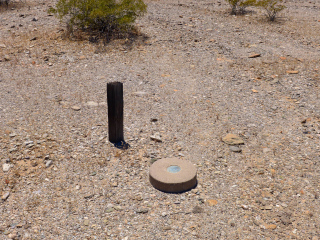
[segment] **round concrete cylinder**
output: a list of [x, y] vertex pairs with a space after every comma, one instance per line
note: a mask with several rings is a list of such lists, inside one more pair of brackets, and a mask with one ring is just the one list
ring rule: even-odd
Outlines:
[[149, 171], [149, 175], [150, 183], [157, 189], [166, 192], [170, 192], [174, 193], [183, 192], [191, 189], [195, 187], [197, 183], [196, 177], [197, 173], [196, 167], [189, 161], [183, 160], [176, 158], [164, 158], [166, 159], [161, 159], [157, 161], [152, 164]]

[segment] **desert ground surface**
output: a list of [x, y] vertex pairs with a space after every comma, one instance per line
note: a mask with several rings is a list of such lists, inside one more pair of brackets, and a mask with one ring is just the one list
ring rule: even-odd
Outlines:
[[[137, 39], [119, 39], [106, 44], [91, 42], [86, 38], [74, 40], [65, 38], [65, 25], [46, 12], [57, 1], [37, 0], [12, 2], [8, 9], [1, 8], [0, 20], [0, 239], [237, 239], [320, 239], [320, 89], [320, 0], [285, 0], [286, 8], [273, 24], [267, 21], [262, 10], [252, 9], [243, 16], [230, 16], [228, 4], [222, 0], [147, 0], [148, 12], [135, 23], [142, 35]], [[169, 194], [156, 190], [149, 182], [148, 173], [150, 165], [157, 159], [175, 157], [192, 162], [197, 168], [198, 187], [180, 194]], [[131, 148], [125, 150], [116, 149], [108, 140], [108, 126], [106, 84], [114, 81], [121, 81], [124, 87], [124, 135]], [[221, 140], [229, 133], [236, 135], [245, 142], [241, 145], [232, 147]], [[151, 139], [156, 134], [158, 141]]]

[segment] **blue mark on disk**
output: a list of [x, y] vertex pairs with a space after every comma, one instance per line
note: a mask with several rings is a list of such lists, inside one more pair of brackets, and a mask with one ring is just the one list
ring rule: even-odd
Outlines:
[[169, 167], [168, 166], [167, 171], [171, 173], [176, 173], [180, 171], [181, 169], [179, 166], [175, 165]]

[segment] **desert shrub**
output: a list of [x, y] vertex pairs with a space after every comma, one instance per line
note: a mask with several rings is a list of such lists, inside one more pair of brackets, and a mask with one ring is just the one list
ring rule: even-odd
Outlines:
[[67, 27], [72, 33], [75, 27], [82, 30], [97, 31], [104, 33], [111, 34], [116, 31], [126, 31], [131, 28], [134, 21], [146, 11], [146, 6], [142, 0], [67, 0], [59, 0], [54, 8], [50, 8], [49, 12], [54, 13], [61, 20], [66, 19]]
[[282, 0], [258, 0], [255, 4], [255, 6], [260, 7], [264, 9], [268, 18], [270, 21], [274, 21], [276, 17], [277, 14], [284, 9], [285, 9], [285, 6], [280, 3], [284, 1]]
[[8, 7], [10, 0], [0, 0], [0, 7], [4, 5], [6, 5], [6, 7]]
[[235, 15], [239, 13], [241, 14], [245, 13], [247, 7], [256, 5], [255, 4], [256, 0], [225, 0], [230, 4], [231, 8], [231, 14]]

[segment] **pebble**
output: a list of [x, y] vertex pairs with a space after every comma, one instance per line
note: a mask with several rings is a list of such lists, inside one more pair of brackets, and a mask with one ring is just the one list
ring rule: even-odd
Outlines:
[[241, 205], [241, 208], [245, 210], [248, 210], [250, 208], [246, 205]]
[[162, 217], [166, 217], [168, 214], [166, 212], [162, 212], [161, 215]]
[[273, 230], [277, 228], [277, 225], [273, 224], [268, 224], [270, 225], [265, 225], [265, 228], [268, 229], [269, 229]]
[[236, 146], [230, 146], [229, 149], [233, 152], [239, 152], [237, 153], [242, 152], [242, 149]]
[[10, 153], [14, 152], [18, 150], [15, 146], [14, 148], [9, 149], [9, 153]]
[[161, 136], [160, 133], [156, 132], [158, 133], [154, 133], [156, 134], [150, 136], [151, 140], [158, 142], [162, 142]]
[[8, 196], [9, 198], [10, 192], [8, 192], [4, 193], [1, 197], [1, 198], [3, 201], [7, 200]]
[[271, 150], [270, 148], [263, 148], [263, 153], [267, 153], [272, 151]]
[[148, 213], [148, 209], [138, 209], [134, 211], [138, 214], [144, 214]]
[[86, 106], [92, 107], [96, 107], [100, 105], [96, 102], [92, 101], [88, 101], [86, 104]]
[[50, 167], [52, 164], [53, 163], [52, 160], [48, 160], [45, 165], [46, 165], [46, 168]]
[[285, 71], [289, 74], [298, 74], [300, 72], [296, 70], [287, 70], [289, 71]]
[[229, 145], [239, 145], [244, 144], [244, 141], [238, 136], [234, 134], [227, 134], [223, 139], [222, 137], [222, 141]]
[[6, 48], [6, 45], [2, 43], [0, 43], [0, 48]]
[[261, 56], [261, 54], [253, 54], [248, 57], [250, 58], [256, 58]]
[[14, 137], [17, 135], [15, 133], [11, 133], [10, 135], [9, 133], [9, 137], [13, 138]]
[[104, 211], [107, 213], [110, 213], [114, 211], [114, 208], [108, 208]]
[[204, 210], [202, 210], [204, 209], [198, 206], [195, 206], [192, 211], [192, 213], [198, 214], [199, 213], [203, 213]]
[[11, 165], [6, 163], [4, 164], [3, 165], [3, 170], [4, 172], [8, 172], [11, 167]]
[[82, 108], [79, 106], [75, 105], [70, 108], [75, 111], [78, 111]]
[[140, 91], [139, 92], [135, 92], [132, 94], [139, 97], [143, 97], [149, 95], [147, 94], [149, 93]]
[[85, 219], [83, 222], [84, 225], [87, 226], [91, 223], [90, 222], [88, 219]]
[[235, 221], [231, 220], [229, 220], [228, 223], [231, 227], [235, 227], [236, 223], [235, 225]]
[[167, 231], [172, 229], [171, 226], [166, 226], [162, 228], [164, 229], [162, 230]]
[[10, 233], [8, 236], [9, 239], [16, 239], [17, 235], [16, 233]]
[[208, 199], [210, 200], [207, 200], [208, 205], [211, 206], [215, 206], [218, 202], [219, 201], [212, 199]]

